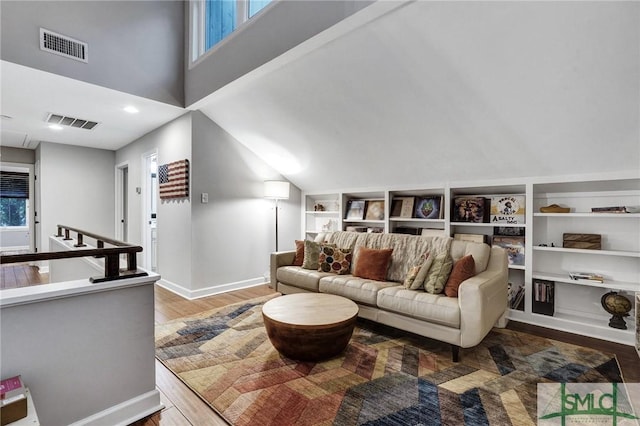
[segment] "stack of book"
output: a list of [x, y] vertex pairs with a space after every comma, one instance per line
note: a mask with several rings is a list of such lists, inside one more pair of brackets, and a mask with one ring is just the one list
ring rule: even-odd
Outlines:
[[27, 397], [26, 390], [22, 382], [21, 376], [17, 376], [6, 379], [0, 381], [0, 425], [3, 426], [27, 416]]
[[511, 283], [508, 284], [508, 289], [509, 305], [511, 309], [524, 310], [524, 296], [525, 290], [523, 285], [518, 286], [517, 290], [514, 291]]
[[640, 210], [638, 206], [608, 206], [606, 207], [595, 207], [591, 208], [592, 213], [638, 213]]
[[592, 283], [595, 282], [604, 283], [604, 277], [598, 274], [589, 272], [572, 272], [568, 274], [572, 280]]

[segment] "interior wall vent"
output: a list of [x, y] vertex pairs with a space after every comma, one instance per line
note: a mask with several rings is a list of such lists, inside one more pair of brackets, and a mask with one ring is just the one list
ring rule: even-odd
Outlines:
[[91, 130], [96, 127], [100, 123], [93, 121], [72, 117], [66, 116], [59, 114], [49, 113], [47, 117], [46, 122], [52, 124], [56, 124], [66, 126]]
[[40, 49], [52, 53], [76, 60], [83, 62], [88, 63], [88, 44], [40, 27]]

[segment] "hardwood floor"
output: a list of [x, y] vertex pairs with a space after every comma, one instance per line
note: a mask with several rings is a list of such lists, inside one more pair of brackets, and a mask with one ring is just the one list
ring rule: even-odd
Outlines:
[[[136, 426], [196, 426], [225, 425], [227, 423], [171, 372], [156, 360], [156, 381], [165, 409], [133, 424]], [[262, 285], [250, 288], [190, 301], [156, 285], [155, 298], [155, 323], [162, 323], [175, 319], [257, 297], [273, 294], [273, 290], [266, 285]], [[615, 353], [622, 370], [625, 382], [640, 383], [640, 360], [633, 347], [512, 321], [507, 328], [595, 349], [609, 353]], [[2, 265], [1, 270], [1, 288], [13, 288], [26, 285], [37, 285], [49, 282], [47, 276], [38, 274], [37, 268], [26, 265]]]
[[[160, 363], [156, 361], [157, 386], [163, 397], [163, 402], [166, 408], [159, 413], [135, 424], [137, 426], [166, 425], [225, 425], [225, 421]], [[190, 301], [182, 298], [163, 288], [156, 286], [155, 300], [156, 322], [160, 323], [256, 297], [272, 294], [273, 290], [265, 285]], [[640, 361], [633, 347], [572, 334], [516, 322], [510, 322], [508, 328], [578, 345], [589, 347], [609, 353], [615, 353], [621, 367], [626, 382], [640, 383]]]
[[48, 283], [48, 274], [40, 274], [39, 269], [35, 266], [31, 266], [28, 264], [7, 264], [0, 267], [0, 289], [5, 289], [22, 287], [35, 285], [39, 285]]

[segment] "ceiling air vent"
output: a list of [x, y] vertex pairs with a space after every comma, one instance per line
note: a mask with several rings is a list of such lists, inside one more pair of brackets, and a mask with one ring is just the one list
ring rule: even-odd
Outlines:
[[53, 32], [44, 28], [40, 28], [40, 48], [45, 51], [87, 63], [88, 63], [88, 44]]
[[56, 124], [66, 126], [91, 130], [97, 126], [98, 122], [72, 117], [65, 116], [60, 114], [49, 113], [47, 117], [46, 121], [51, 124]]

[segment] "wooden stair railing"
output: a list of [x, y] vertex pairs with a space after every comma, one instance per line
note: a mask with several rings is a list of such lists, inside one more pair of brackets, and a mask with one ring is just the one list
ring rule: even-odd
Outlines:
[[[24, 254], [8, 255], [0, 257], [0, 264], [9, 264], [13, 263], [86, 257], [104, 258], [104, 277], [91, 277], [90, 281], [94, 283], [143, 276], [147, 277], [148, 273], [137, 269], [136, 253], [144, 251], [141, 246], [137, 246], [64, 225], [57, 225], [57, 232], [56, 237], [64, 237], [63, 240], [72, 240], [69, 233], [74, 231], [77, 235], [75, 248], [86, 247], [83, 241], [85, 236], [96, 240], [96, 248]], [[127, 255], [127, 269], [120, 269], [120, 257], [123, 253]], [[105, 247], [105, 243], [114, 247]]]

